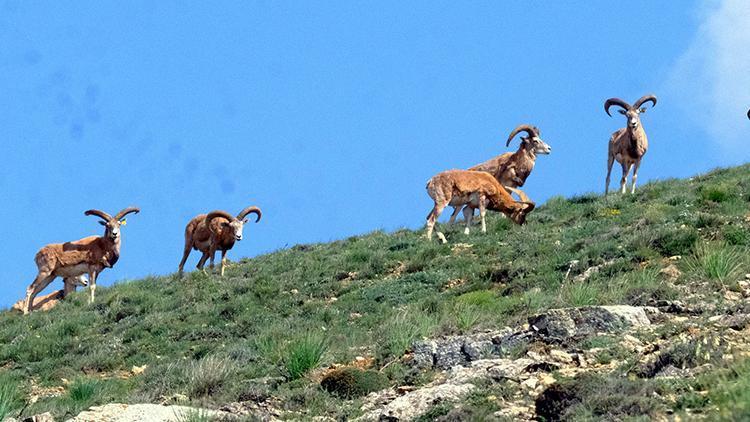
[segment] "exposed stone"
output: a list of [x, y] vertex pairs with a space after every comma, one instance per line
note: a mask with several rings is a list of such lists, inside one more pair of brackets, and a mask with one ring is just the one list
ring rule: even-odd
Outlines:
[[192, 414], [196, 413], [214, 418], [222, 418], [231, 420], [235, 418], [232, 414], [225, 412], [203, 409], [199, 409], [183, 406], [163, 406], [155, 404], [109, 404], [102, 406], [95, 406], [86, 411], [82, 412], [77, 416], [68, 420], [68, 422], [175, 422], [183, 420]]
[[671, 264], [666, 267], [660, 270], [659, 273], [665, 277], [668, 281], [673, 281], [679, 278], [682, 274], [675, 264]]
[[619, 331], [625, 328], [649, 326], [651, 322], [643, 307], [617, 305], [615, 306], [599, 306], [576, 308], [553, 309], [546, 312], [529, 318], [529, 323], [532, 327], [542, 338], [555, 341], [559, 341], [574, 337], [593, 335], [593, 334]]
[[363, 421], [405, 421], [412, 420], [422, 415], [435, 405], [441, 403], [445, 403], [456, 402], [462, 399], [476, 387], [472, 384], [453, 384], [447, 383], [418, 389], [396, 398], [382, 408], [376, 409], [365, 414], [356, 420]]

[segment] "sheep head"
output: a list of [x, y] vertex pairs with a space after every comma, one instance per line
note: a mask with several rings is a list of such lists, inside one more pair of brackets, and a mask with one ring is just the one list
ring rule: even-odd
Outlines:
[[137, 213], [141, 210], [136, 207], [128, 207], [117, 213], [114, 217], [103, 211], [95, 209], [87, 210], [84, 214], [88, 216], [93, 215], [102, 219], [98, 222], [105, 227], [105, 232], [104, 237], [114, 242], [118, 240], [120, 236], [120, 227], [125, 224], [125, 216], [131, 213]]
[[206, 216], [206, 223], [210, 228], [212, 221], [216, 218], [222, 218], [227, 221], [221, 221], [220, 225], [223, 230], [229, 230], [236, 241], [241, 241], [243, 237], [243, 232], [244, 224], [250, 220], [246, 216], [251, 213], [257, 214], [256, 223], [260, 221], [262, 213], [259, 207], [251, 206], [244, 209], [235, 217], [224, 211], [213, 211]]
[[528, 136], [521, 136], [521, 149], [524, 149], [535, 154], [539, 154], [546, 155], [551, 153], [551, 147], [541, 139], [539, 129], [532, 125], [522, 124], [515, 128], [511, 133], [506, 142], [506, 146], [509, 146], [513, 138], [520, 132], [526, 132]]
[[645, 95], [636, 101], [632, 106], [623, 100], [618, 98], [611, 98], [605, 101], [604, 106], [606, 113], [611, 116], [610, 107], [614, 105], [620, 107], [619, 113], [625, 115], [627, 119], [627, 127], [631, 130], [635, 130], [639, 128], [641, 124], [640, 119], [640, 114], [645, 113], [647, 109], [643, 105], [648, 102], [652, 102], [652, 107], [656, 105], [657, 101], [656, 97], [653, 95]]
[[525, 223], [528, 214], [535, 209], [535, 203], [529, 199], [529, 197], [521, 190], [516, 188], [504, 187], [511, 193], [515, 193], [520, 199], [519, 201], [515, 201], [511, 206], [511, 211], [508, 217], [517, 224], [522, 225]]

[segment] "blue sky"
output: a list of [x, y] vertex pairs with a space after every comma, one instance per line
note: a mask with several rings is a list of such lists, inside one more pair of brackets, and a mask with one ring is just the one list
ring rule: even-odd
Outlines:
[[[122, 259], [99, 277], [100, 284], [175, 271], [180, 258], [185, 223], [196, 214], [219, 208], [235, 213], [251, 203], [264, 209], [263, 221], [247, 226], [244, 239], [228, 256], [237, 259], [300, 243], [326, 241], [379, 229], [419, 228], [432, 205], [424, 190], [426, 179], [440, 170], [470, 166], [505, 151], [504, 138], [520, 122], [537, 125], [554, 153], [541, 158], [525, 189], [533, 199], [603, 190], [608, 137], [623, 124], [621, 116], [608, 117], [601, 106], [606, 98], [618, 95], [629, 101], [653, 91], [660, 103], [642, 118], [652, 144], [641, 168], [640, 181], [685, 176], [745, 161], [750, 154], [742, 142], [750, 130], [745, 114], [750, 101], [750, 5], [740, 0], [661, 2], [469, 2], [288, 2], [86, 1], [76, 2], [0, 0], [0, 133], [3, 155], [0, 185], [6, 200], [0, 210], [4, 288], [0, 292], [0, 307], [19, 299], [37, 272], [32, 257], [43, 244], [71, 240], [102, 232], [95, 218], [83, 216], [84, 209], [99, 208], [112, 213], [131, 204], [143, 208], [123, 230]], [[199, 258], [195, 251], [188, 264], [191, 269]]]

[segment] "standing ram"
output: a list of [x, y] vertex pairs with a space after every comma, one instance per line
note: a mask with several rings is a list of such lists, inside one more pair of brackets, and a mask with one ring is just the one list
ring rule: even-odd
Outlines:
[[235, 217], [224, 211], [213, 211], [207, 214], [202, 214], [195, 217], [187, 224], [185, 231], [185, 242], [183, 256], [178, 268], [178, 276], [182, 276], [185, 263], [192, 249], [198, 250], [203, 254], [196, 266], [201, 271], [206, 261], [210, 258], [210, 269], [214, 268], [214, 258], [217, 250], [221, 250], [221, 264], [220, 275], [224, 275], [227, 251], [231, 249], [236, 241], [242, 241], [244, 224], [248, 222], [247, 215], [253, 213], [257, 215], [256, 223], [260, 221], [262, 213], [258, 207], [251, 206], [244, 209]]
[[620, 98], [609, 98], [604, 104], [605, 112], [611, 116], [609, 108], [614, 105], [621, 108], [619, 112], [627, 118], [627, 125], [613, 133], [609, 142], [607, 172], [605, 190], [605, 195], [608, 194], [611, 172], [614, 160], [622, 165], [622, 176], [620, 184], [620, 190], [623, 195], [626, 191], [626, 180], [629, 172], [633, 167], [631, 194], [635, 192], [637, 177], [641, 161], [648, 148], [648, 140], [640, 119], [640, 115], [646, 112], [646, 108], [640, 107], [649, 101], [654, 107], [658, 101], [654, 95], [645, 95], [636, 101], [632, 106]]
[[[139, 213], [139, 209], [135, 207], [127, 207], [113, 217], [102, 211], [94, 209], [85, 212], [86, 217], [92, 215], [101, 218], [100, 224], [106, 228], [103, 236], [92, 236], [71, 242], [46, 245], [38, 251], [35, 257], [38, 273], [35, 279], [27, 289], [23, 310], [25, 315], [32, 311], [34, 298], [43, 290], [58, 276], [68, 280], [88, 273], [89, 279], [90, 303], [94, 303], [97, 276], [106, 268], [112, 268], [118, 260], [120, 255], [121, 241], [120, 227], [125, 224], [124, 217], [131, 213]], [[66, 282], [66, 291], [72, 290], [70, 283]]]

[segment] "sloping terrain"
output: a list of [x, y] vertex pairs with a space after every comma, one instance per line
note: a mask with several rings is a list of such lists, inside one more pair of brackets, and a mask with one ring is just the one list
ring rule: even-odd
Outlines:
[[[390, 414], [390, 418], [434, 420], [515, 420], [525, 418], [588, 420], [683, 418], [738, 419], [750, 413], [750, 364], [745, 358], [750, 345], [746, 273], [750, 273], [750, 166], [741, 166], [683, 180], [669, 180], [646, 184], [633, 195], [555, 197], [533, 212], [524, 228], [490, 215], [487, 234], [463, 235], [459, 227], [446, 231], [449, 244], [427, 243], [421, 231], [376, 232], [326, 244], [301, 245], [232, 264], [225, 278], [195, 272], [179, 280], [172, 276], [145, 278], [97, 290], [97, 302], [90, 306], [81, 292], [51, 310], [24, 317], [14, 311], [0, 314], [0, 415], [33, 415], [48, 411], [65, 420], [94, 405], [113, 403], [166, 403], [222, 410], [251, 419], [380, 418], [404, 403], [413, 413]], [[198, 413], [184, 420], [209, 420]], [[414, 402], [428, 404], [415, 410]]]

